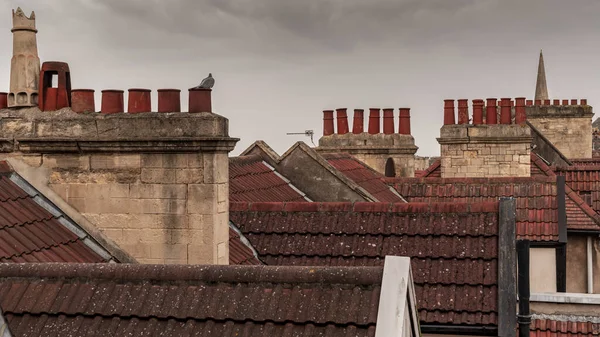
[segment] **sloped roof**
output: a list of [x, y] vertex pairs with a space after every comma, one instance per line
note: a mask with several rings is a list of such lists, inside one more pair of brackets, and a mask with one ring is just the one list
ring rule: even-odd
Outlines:
[[551, 241], [558, 240], [558, 222], [556, 177], [541, 177], [531, 178], [397, 178], [388, 180], [408, 202], [455, 202], [464, 203], [497, 201], [501, 197], [515, 197], [517, 210], [517, 235], [521, 238], [525, 238], [535, 241]]
[[[600, 196], [600, 180], [595, 184], [594, 178], [599, 176], [594, 173], [594, 168], [589, 166], [580, 166], [576, 165], [561, 169], [555, 169], [555, 171], [542, 160], [543, 159], [533, 153], [531, 157], [532, 176], [541, 175], [552, 177], [559, 175], [564, 175], [566, 183], [565, 189], [566, 197], [567, 229], [572, 230], [587, 230], [600, 231], [600, 217], [594, 209], [594, 198]], [[591, 195], [592, 199], [592, 207], [586, 203], [578, 192], [592, 191]], [[600, 166], [595, 168], [600, 173]], [[598, 205], [600, 208], [600, 201]]]
[[410, 256], [421, 321], [428, 323], [482, 325], [496, 325], [497, 321], [498, 202], [462, 204], [386, 203], [358, 202], [354, 203], [232, 203], [230, 209], [230, 220], [241, 230], [257, 251], [261, 260], [270, 265], [370, 266], [383, 264], [385, 255]]
[[160, 331], [162, 336], [202, 336], [209, 337], [247, 336], [251, 337], [266, 336], [374, 336], [383, 271], [383, 267], [357, 267], [353, 268], [323, 267], [217, 266], [112, 264], [0, 264], [0, 305], [15, 337], [38, 336], [62, 336], [66, 333], [75, 336], [145, 336], [152, 331]]
[[304, 193], [291, 184], [291, 182], [275, 171], [275, 169], [267, 163], [258, 155], [248, 155], [250, 156], [233, 157], [229, 159], [230, 195], [230, 201], [308, 201]]
[[380, 202], [404, 202], [404, 200], [388, 185], [381, 180], [384, 176], [371, 168], [351, 155], [346, 153], [322, 153], [321, 155], [334, 167], [339, 171], [364, 189], [372, 195]]
[[255, 250], [243, 235], [239, 231], [235, 226], [230, 223], [229, 234], [229, 263], [232, 265], [259, 265], [263, 264], [257, 257]]
[[537, 318], [532, 320], [530, 328], [530, 337], [545, 337], [549, 336], [556, 337], [570, 337], [574, 336], [583, 337], [589, 336], [590, 337], [600, 335], [600, 323], [595, 323], [587, 321], [583, 322], [571, 321], [560, 321], [549, 319], [541, 319]]
[[86, 233], [21, 178], [13, 172], [6, 162], [0, 161], [0, 262], [105, 262], [115, 259]]
[[415, 177], [441, 177], [441, 159], [436, 159], [426, 170], [419, 172], [419, 174], [417, 175], [415, 171]]

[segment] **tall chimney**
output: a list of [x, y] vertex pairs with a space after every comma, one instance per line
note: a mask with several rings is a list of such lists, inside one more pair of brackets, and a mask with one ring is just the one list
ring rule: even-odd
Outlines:
[[369, 123], [368, 130], [369, 134], [379, 134], [380, 132], [380, 109], [378, 108], [370, 108], [369, 117]]
[[400, 108], [399, 111], [399, 134], [407, 135], [411, 135], [410, 116], [410, 108]]
[[501, 117], [500, 123], [503, 124], [511, 124], [511, 99], [509, 98], [502, 98], [501, 101], [501, 114], [500, 119]]
[[323, 135], [326, 136], [332, 135], [334, 132], [334, 116], [333, 118], [334, 111], [332, 110], [324, 110], [323, 113]]
[[10, 91], [7, 99], [8, 107], [29, 107], [38, 105], [39, 78], [40, 72], [40, 60], [38, 56], [36, 33], [37, 33], [35, 17], [35, 13], [33, 11], [28, 19], [20, 7], [12, 11], [13, 25], [12, 31], [13, 35], [13, 56], [11, 60], [10, 83]]
[[347, 115], [347, 109], [345, 108], [338, 108], [340, 109], [336, 109], [337, 119], [337, 130], [338, 134], [346, 134], [350, 131], [349, 130]]
[[394, 132], [394, 117], [393, 112], [395, 111], [391, 108], [387, 108], [383, 109], [383, 133], [386, 134], [393, 134]]
[[468, 111], [468, 100], [466, 99], [458, 99], [458, 124], [468, 124], [469, 120]]
[[353, 124], [353, 134], [360, 134], [364, 132], [364, 110], [362, 109], [354, 109]]
[[474, 125], [478, 125], [483, 124], [483, 111], [484, 101], [481, 99], [474, 99], [473, 102], [473, 123]]
[[448, 99], [444, 100], [444, 125], [451, 125], [455, 124], [454, 105], [454, 100], [452, 99]]
[[489, 98], [487, 99], [486, 112], [486, 124], [497, 124], [497, 100], [494, 98]]

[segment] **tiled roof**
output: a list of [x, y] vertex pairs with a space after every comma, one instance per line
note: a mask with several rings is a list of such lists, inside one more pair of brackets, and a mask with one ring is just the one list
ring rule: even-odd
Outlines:
[[[566, 183], [565, 190], [566, 196], [567, 228], [570, 230], [592, 230], [596, 231], [600, 230], [600, 217], [594, 209], [595, 204], [600, 208], [600, 201], [595, 203], [593, 198], [598, 198], [600, 194], [600, 176], [596, 173], [600, 172], [600, 166], [595, 168], [596, 172], [594, 174], [594, 167], [588, 166], [570, 166], [566, 168], [554, 170], [545, 163], [541, 158], [534, 154], [531, 157], [532, 176], [539, 175], [543, 175], [551, 177], [556, 177], [556, 175], [564, 175]], [[588, 205], [584, 200], [580, 194], [585, 191], [589, 191], [592, 199], [592, 206]]]
[[230, 224], [229, 235], [229, 261], [230, 265], [259, 265], [263, 264], [256, 256], [252, 246], [246, 240], [236, 228]]
[[250, 156], [234, 157], [229, 159], [230, 192], [230, 201], [308, 201], [303, 193], [277, 172], [258, 155], [248, 155]]
[[358, 267], [354, 268], [320, 267], [216, 266], [111, 264], [1, 264], [0, 269], [0, 305], [15, 337], [42, 336], [154, 336], [160, 330], [160, 336], [190, 336], [213, 337], [246, 336], [250, 337], [269, 336], [374, 336], [383, 271], [383, 267]]
[[419, 175], [418, 176], [415, 172], [415, 177], [441, 177], [441, 160], [437, 159], [425, 170], [419, 173]]
[[530, 178], [397, 178], [388, 180], [408, 202], [480, 202], [497, 201], [501, 197], [515, 197], [517, 208], [517, 233], [519, 237], [537, 241], [549, 241], [558, 240], [558, 216], [556, 194], [556, 177], [542, 177]]
[[385, 177], [349, 154], [343, 153], [323, 153], [322, 156], [334, 167], [372, 195], [380, 202], [405, 202], [402, 198], [385, 183], [380, 179]]
[[545, 319], [533, 319], [530, 328], [530, 337], [585, 337], [600, 336], [600, 323], [568, 321], [560, 321]]
[[383, 265], [385, 255], [409, 256], [411, 260], [421, 322], [445, 324], [495, 325], [497, 321], [498, 202], [462, 204], [429, 204], [356, 202], [349, 203], [232, 203], [230, 209], [230, 219], [243, 233], [257, 251], [261, 260], [270, 265], [297, 265], [360, 266]]
[[112, 259], [108, 252], [100, 246], [80, 228], [65, 216], [22, 179], [11, 171], [7, 163], [0, 161], [0, 262], [105, 262]]

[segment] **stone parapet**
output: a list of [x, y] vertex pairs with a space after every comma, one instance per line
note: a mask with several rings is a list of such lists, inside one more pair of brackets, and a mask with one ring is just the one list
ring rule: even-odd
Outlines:
[[31, 176], [47, 182], [52, 190], [114, 242], [141, 263], [227, 264], [229, 259], [228, 192], [228, 154], [239, 140], [228, 136], [228, 119], [212, 113], [197, 113], [79, 114], [67, 109], [44, 114], [36, 108], [16, 110], [0, 110], [0, 159], [17, 160], [30, 167]]

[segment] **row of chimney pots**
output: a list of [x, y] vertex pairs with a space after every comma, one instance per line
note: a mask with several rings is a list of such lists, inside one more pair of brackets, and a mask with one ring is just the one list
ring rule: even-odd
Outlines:
[[[383, 134], [391, 134], [395, 133], [394, 120], [394, 108], [370, 108], [369, 113], [368, 134], [379, 134], [381, 131], [380, 127], [381, 111], [383, 111]], [[398, 134], [411, 135], [410, 124], [410, 108], [399, 108], [399, 121]], [[340, 108], [335, 110], [337, 119], [337, 134], [346, 134], [350, 132], [349, 127], [346, 108]], [[352, 134], [360, 134], [364, 132], [364, 109], [354, 109], [353, 124]], [[334, 134], [334, 110], [324, 110], [323, 113], [324, 130], [323, 135], [326, 136]]]
[[[523, 124], [526, 120], [526, 106], [540, 106], [561, 105], [565, 106], [578, 104], [578, 99], [572, 99], [570, 101], [567, 99], [562, 100], [554, 99], [551, 105], [551, 100], [527, 100], [523, 97], [517, 97], [514, 101], [510, 98], [502, 98], [499, 100], [495, 98], [487, 98], [484, 104], [483, 99], [476, 99], [472, 100], [473, 117], [472, 122], [473, 125], [484, 124], [483, 115], [484, 117], [484, 105], [485, 105], [485, 124], [512, 124], [512, 108], [514, 108], [515, 124]], [[458, 121], [455, 120], [455, 99], [448, 99], [444, 101], [444, 125], [463, 124], [469, 124], [468, 99], [457, 99]], [[580, 99], [580, 105], [587, 105], [587, 99]], [[500, 108], [500, 121], [498, 121], [497, 108], [499, 104]]]
[[[70, 106], [73, 111], [78, 113], [91, 112], [95, 112], [95, 90], [91, 89], [74, 89], [70, 91]], [[128, 102], [127, 113], [139, 113], [152, 111], [151, 100], [151, 89], [132, 88], [128, 90]], [[105, 114], [120, 113], [125, 112], [124, 105], [124, 90], [102, 90], [101, 107], [100, 112]], [[203, 112], [212, 112], [211, 95], [211, 89], [189, 89], [189, 105], [188, 109], [190, 113]], [[158, 89], [158, 112], [181, 112], [180, 93], [181, 89]], [[62, 100], [44, 100], [45, 105], [39, 107], [44, 111], [52, 111], [61, 109], [69, 106], [68, 100], [61, 104]], [[0, 109], [7, 108], [7, 93], [0, 91]], [[49, 101], [53, 103], [48, 104]]]

